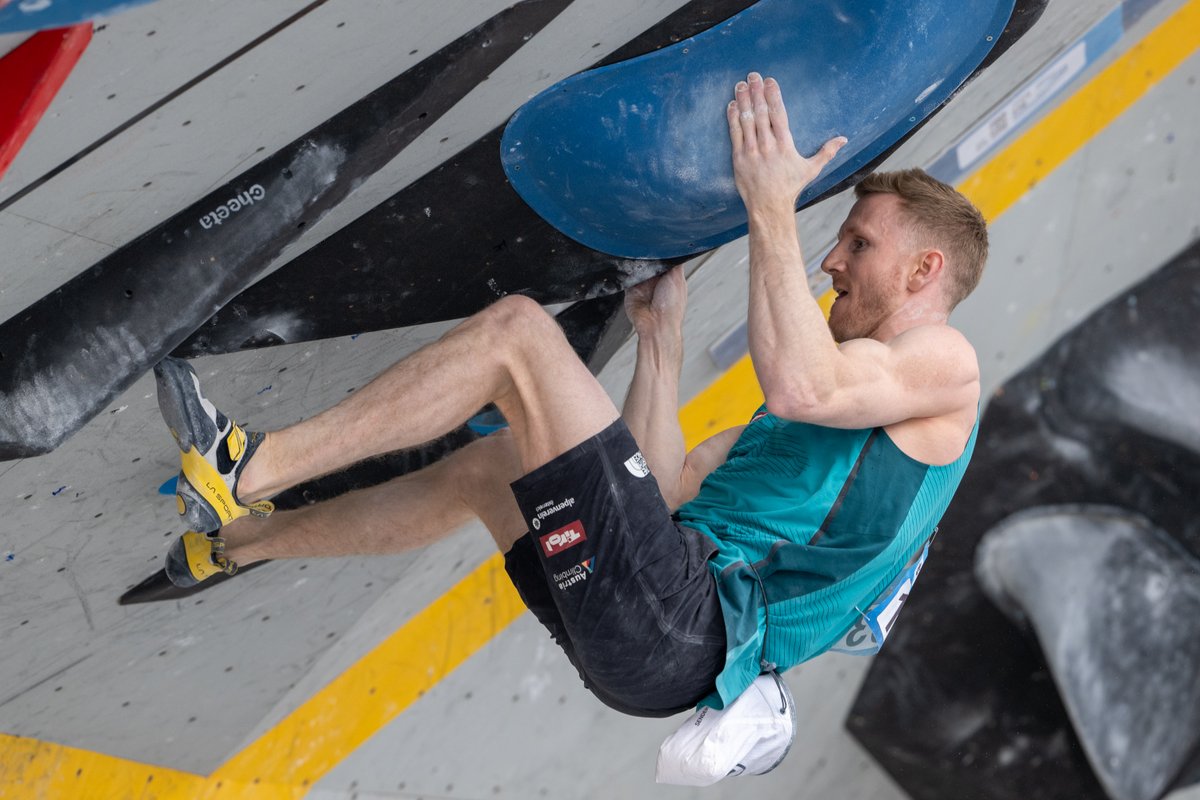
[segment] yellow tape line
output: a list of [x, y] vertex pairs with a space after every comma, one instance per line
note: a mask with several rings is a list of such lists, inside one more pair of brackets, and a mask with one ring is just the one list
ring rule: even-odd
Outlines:
[[[0, 785], [22, 787], [22, 796], [40, 798], [95, 796], [149, 800], [234, 797], [267, 800], [303, 797], [316, 782], [519, 616], [524, 609], [504, 573], [502, 557], [496, 554], [304, 704], [208, 778], [0, 733]], [[1192, 0], [962, 183], [959, 187], [992, 221], [1142, 96], [1145, 92], [1200, 46], [1200, 0]], [[680, 415], [689, 447], [720, 430], [743, 423], [763, 400], [748, 358], [744, 358], [682, 409]], [[827, 309], [831, 295], [820, 298]]]
[[525, 609], [504, 569], [503, 556], [495, 554], [364, 657], [214, 774], [241, 783], [290, 783], [303, 790], [312, 785], [518, 617]]
[[517, 618], [525, 609], [505, 572], [501, 554], [495, 554], [273, 728], [207, 778], [32, 739], [0, 734], [0, 786], [6, 791], [18, 786], [24, 798], [137, 798], [141, 800], [195, 800], [199, 798], [252, 798], [256, 800], [295, 800], [305, 795], [311, 786]]
[[[974, 202], [989, 221], [997, 218], [1033, 187], [1144, 95], [1146, 91], [1178, 66], [1200, 46], [1200, 2], [1191, 0], [1082, 87], [961, 183], [959, 189]], [[1138, 147], [1132, 147], [1128, 156], [1133, 159]]]
[[197, 797], [204, 787], [205, 778], [156, 766], [150, 766], [52, 743], [4, 734], [0, 735], [0, 796], [38, 798], [137, 798], [141, 800], [164, 800], [168, 798]]

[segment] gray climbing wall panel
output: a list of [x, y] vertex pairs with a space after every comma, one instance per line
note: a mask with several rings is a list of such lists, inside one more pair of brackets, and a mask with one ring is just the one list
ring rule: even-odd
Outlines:
[[[0, 731], [205, 775], [277, 723], [489, 556], [492, 545], [475, 527], [421, 553], [377, 559], [272, 564], [187, 602], [119, 608], [115, 597], [159, 564], [176, 526], [171, 500], [156, 491], [177, 469], [171, 440], [157, 419], [149, 381], [131, 387], [55, 454], [0, 465], [0, 638]], [[0, 186], [0, 319], [6, 318], [106, 254], [508, 4], [329, 0], [175, 98], [171, 93], [309, 5], [301, 2], [205, 3], [162, 0], [110, 20]], [[1200, 236], [1197, 56], [1193, 56], [1005, 213], [993, 226], [993, 256], [984, 285], [955, 317], [980, 352], [988, 389], [998, 386], [1074, 323]], [[522, 617], [325, 775], [312, 797], [650, 797], [668, 794], [652, 784], [654, 752], [672, 723], [622, 719], [592, 700], [531, 619]], [[587, 66], [682, 3], [575, 3], [392, 163], [304, 235], [285, 257], [311, 246], [498, 125], [530, 94]], [[308, 417], [445, 328], [436, 325], [196, 360], [206, 383], [238, 416], [265, 427]], [[841, 727], [867, 663], [829, 656], [789, 674], [805, 724], [786, 767], [762, 779], [721, 785], [704, 796], [827, 797], [897, 800], [904, 795]], [[1036, 29], [963, 93], [891, 162], [897, 165], [928, 164], [1111, 7], [1098, 0], [1055, 0]], [[684, 385], [690, 397], [719, 374], [704, 351], [736, 324], [745, 307], [745, 245], [735, 242], [693, 266]], [[840, 197], [800, 216], [807, 252], [820, 253], [848, 204]], [[14, 196], [122, 123], [149, 108], [149, 115], [18, 199]], [[1108, 56], [1116, 57], [1185, 2], [1164, 0]], [[632, 352], [626, 347], [601, 377], [618, 399], [630, 375]], [[0, 796], [21, 787], [0, 758]], [[179, 706], [182, 686], [198, 703]]]

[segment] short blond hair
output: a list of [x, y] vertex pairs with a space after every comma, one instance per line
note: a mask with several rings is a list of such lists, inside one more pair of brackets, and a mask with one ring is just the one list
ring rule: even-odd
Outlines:
[[980, 211], [964, 196], [952, 187], [934, 178], [920, 168], [870, 174], [854, 187], [857, 198], [880, 193], [897, 195], [900, 199], [913, 235], [913, 245], [935, 247], [945, 255], [950, 279], [946, 285], [946, 298], [950, 311], [971, 293], [979, 283], [988, 256], [988, 236], [986, 222]]

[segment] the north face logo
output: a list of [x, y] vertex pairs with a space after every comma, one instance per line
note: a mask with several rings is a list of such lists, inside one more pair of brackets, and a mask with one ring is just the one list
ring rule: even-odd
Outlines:
[[644, 478], [650, 475], [650, 471], [647, 462], [640, 451], [624, 462], [624, 465], [631, 474], [638, 478]]
[[556, 555], [586, 540], [586, 534], [580, 520], [576, 520], [556, 530], [541, 537], [540, 542], [547, 557]]

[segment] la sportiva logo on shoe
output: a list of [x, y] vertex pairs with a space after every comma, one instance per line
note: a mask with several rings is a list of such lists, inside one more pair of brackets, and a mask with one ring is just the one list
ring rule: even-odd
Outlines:
[[209, 499], [211, 504], [219, 503], [223, 511], [223, 519], [231, 522], [234, 518], [233, 511], [222, 490], [226, 487], [219, 487], [215, 485], [210, 481], [206, 481], [205, 486], [208, 491]]
[[559, 554], [565, 550], [577, 545], [586, 540], [586, 534], [581, 521], [576, 520], [543, 536], [539, 540], [546, 556], [550, 557]]

